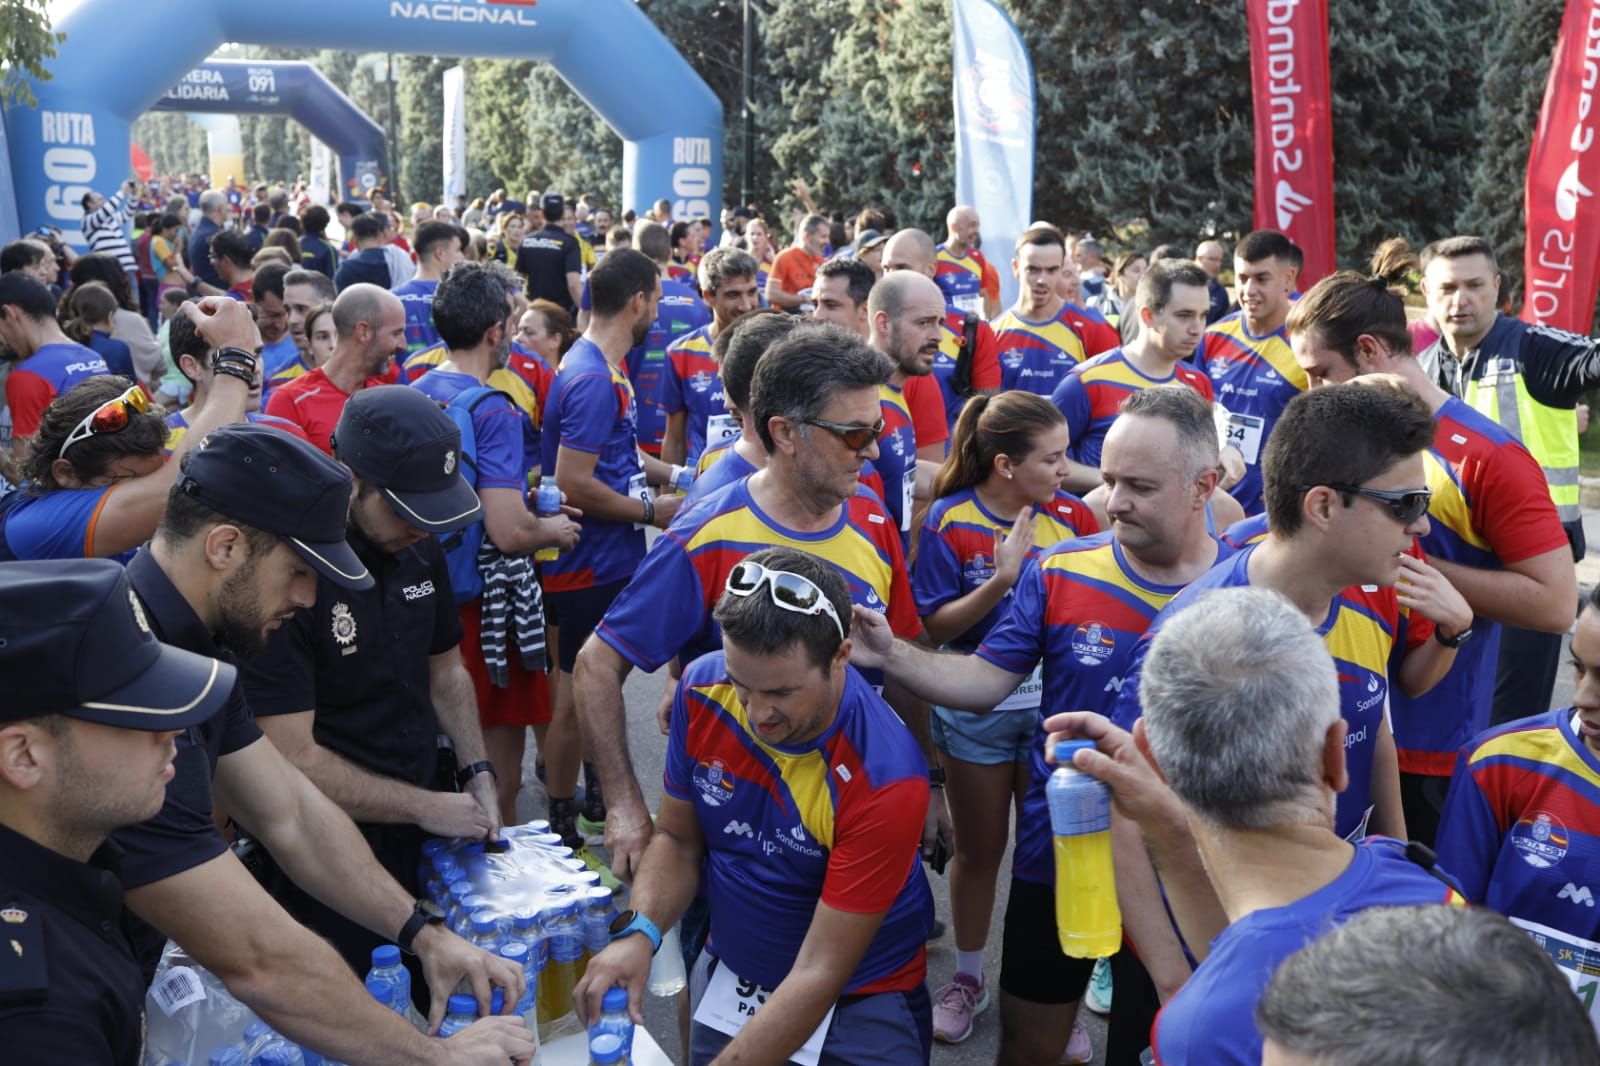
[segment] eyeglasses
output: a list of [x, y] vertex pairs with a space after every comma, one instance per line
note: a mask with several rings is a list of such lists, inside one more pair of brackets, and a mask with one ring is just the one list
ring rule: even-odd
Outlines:
[[814, 426], [821, 428], [834, 435], [852, 451], [861, 451], [878, 438], [884, 429], [885, 423], [880, 417], [871, 427], [857, 424], [842, 424], [818, 418], [805, 419], [803, 424]]
[[118, 397], [101, 405], [79, 422], [62, 444], [58, 456], [64, 458], [66, 451], [74, 444], [92, 436], [120, 432], [127, 427], [135, 415], [150, 411], [150, 399], [139, 385], [134, 385]]
[[835, 608], [824, 592], [813, 582], [801, 575], [792, 572], [767, 568], [757, 563], [742, 561], [734, 566], [728, 576], [725, 586], [727, 592], [741, 597], [753, 595], [764, 585], [768, 587], [771, 600], [778, 607], [799, 614], [811, 616], [825, 614], [835, 623], [842, 641], [845, 637], [845, 629]]
[[[1366, 497], [1385, 505], [1394, 518], [1403, 525], [1411, 525], [1427, 511], [1433, 493], [1427, 489], [1381, 490], [1343, 484], [1330, 483], [1324, 486], [1347, 496], [1353, 495]], [[1306, 492], [1318, 486], [1302, 485], [1298, 490]]]

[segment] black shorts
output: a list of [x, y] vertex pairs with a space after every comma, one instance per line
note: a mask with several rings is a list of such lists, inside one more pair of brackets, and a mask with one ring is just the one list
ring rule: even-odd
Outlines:
[[1004, 919], [1000, 988], [1006, 993], [1028, 1002], [1048, 1005], [1072, 1003], [1082, 997], [1091, 976], [1095, 960], [1070, 957], [1062, 952], [1057, 934], [1054, 887], [1013, 877]]
[[560, 671], [570, 674], [573, 670], [579, 650], [593, 632], [612, 603], [628, 582], [624, 579], [609, 584], [581, 590], [545, 593], [546, 624], [560, 627], [558, 662]]

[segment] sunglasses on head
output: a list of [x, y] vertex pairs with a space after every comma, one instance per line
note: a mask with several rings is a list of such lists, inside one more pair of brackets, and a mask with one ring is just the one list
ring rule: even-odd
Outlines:
[[878, 438], [882, 432], [885, 424], [881, 418], [874, 424], [870, 426], [855, 424], [842, 424], [818, 418], [805, 419], [803, 424], [819, 427], [834, 435], [852, 451], [861, 451]]
[[808, 578], [792, 572], [768, 568], [754, 562], [742, 561], [731, 569], [725, 585], [726, 592], [740, 596], [750, 596], [767, 585], [771, 601], [778, 607], [799, 614], [811, 616], [825, 614], [833, 621], [842, 640], [845, 636], [845, 629], [835, 608], [824, 592]]
[[73, 444], [93, 436], [120, 432], [128, 426], [135, 415], [145, 413], [150, 410], [150, 400], [141, 387], [135, 384], [118, 397], [99, 406], [78, 423], [62, 444], [58, 456], [64, 458], [66, 452]]
[[[1347, 496], [1362, 496], [1385, 505], [1393, 517], [1403, 525], [1411, 525], [1427, 511], [1432, 494], [1430, 489], [1380, 490], [1357, 486], [1331, 483], [1323, 486]], [[1305, 492], [1317, 486], [1300, 486], [1300, 491]]]

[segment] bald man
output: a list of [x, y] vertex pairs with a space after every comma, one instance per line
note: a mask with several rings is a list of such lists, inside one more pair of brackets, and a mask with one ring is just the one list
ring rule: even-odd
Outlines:
[[1208, 293], [1210, 301], [1206, 321], [1208, 326], [1226, 315], [1231, 302], [1228, 288], [1220, 281], [1219, 276], [1225, 257], [1225, 250], [1220, 242], [1213, 240], [1204, 240], [1196, 247], [1195, 258], [1200, 264], [1208, 276]]
[[[931, 379], [938, 387], [944, 425], [938, 453], [933, 453], [921, 418], [917, 422], [918, 438], [924, 450], [921, 457], [938, 460], [943, 458], [944, 445], [967, 398], [978, 391], [998, 391], [1001, 380], [998, 349], [993, 331], [982, 316], [957, 309], [947, 301], [939, 350], [934, 360]], [[937, 281], [938, 250], [931, 236], [918, 228], [898, 230], [886, 243], [882, 259], [885, 275], [897, 269], [916, 273]], [[915, 402], [920, 387], [914, 378], [906, 396]], [[962, 366], [961, 358], [964, 348], [970, 353]], [[913, 415], [920, 413], [914, 402]]]
[[971, 205], [956, 205], [946, 216], [947, 240], [937, 248], [935, 280], [943, 291], [949, 304], [955, 309], [979, 313], [986, 319], [993, 318], [1000, 310], [998, 274], [981, 253], [980, 215]]
[[297, 423], [311, 442], [332, 456], [331, 435], [348, 398], [363, 388], [395, 381], [395, 359], [403, 359], [406, 353], [404, 304], [392, 293], [371, 283], [354, 283], [343, 290], [334, 302], [333, 315], [336, 337], [335, 349], [324, 364], [290, 381], [272, 392], [267, 413]]
[[938, 463], [918, 458], [918, 439], [904, 391], [909, 381], [928, 378], [938, 353], [946, 310], [944, 294], [932, 280], [919, 273], [903, 270], [889, 273], [874, 286], [868, 300], [869, 341], [876, 350], [886, 355], [894, 367], [888, 382], [879, 388], [882, 425], [878, 440], [879, 455], [874, 461], [883, 480], [886, 509], [900, 530], [904, 546], [909, 548], [913, 518], [920, 509], [917, 500], [926, 501]]

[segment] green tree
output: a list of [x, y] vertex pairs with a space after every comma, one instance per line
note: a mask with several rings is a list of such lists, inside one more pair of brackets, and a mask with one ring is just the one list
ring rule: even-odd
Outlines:
[[400, 56], [397, 66], [396, 101], [399, 122], [397, 147], [393, 155], [399, 170], [400, 185], [411, 199], [433, 202], [439, 197], [443, 186], [443, 72], [458, 62], [454, 57]]
[[205, 134], [187, 115], [178, 112], [152, 111], [141, 115], [131, 127], [131, 141], [146, 150], [156, 174], [208, 173], [208, 158]]
[[38, 104], [28, 80], [47, 81], [53, 77], [43, 64], [57, 54], [56, 45], [64, 41], [66, 35], [52, 30], [47, 0], [0, 0], [0, 104], [19, 104], [31, 108]]
[[497, 187], [505, 187], [513, 197], [521, 197], [532, 181], [532, 162], [530, 154], [528, 129], [530, 101], [526, 83], [536, 64], [528, 61], [496, 59], [470, 59], [466, 61], [467, 149], [469, 172], [469, 189], [472, 195], [483, 195]]
[[1524, 184], [1529, 153], [1564, 9], [1562, 0], [1515, 0], [1495, 8], [1484, 36], [1490, 42], [1479, 95], [1480, 138], [1477, 156], [1466, 176], [1471, 198], [1460, 214], [1459, 231], [1486, 236], [1495, 247], [1500, 268], [1506, 275], [1514, 305], [1520, 303], [1525, 239]]
[[550, 65], [536, 65], [527, 79], [529, 108], [528, 136], [531, 186], [542, 191], [555, 190], [574, 198], [585, 192], [597, 192], [604, 202], [615, 204], [620, 201], [622, 150], [621, 138], [565, 83]]

